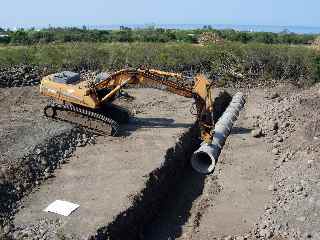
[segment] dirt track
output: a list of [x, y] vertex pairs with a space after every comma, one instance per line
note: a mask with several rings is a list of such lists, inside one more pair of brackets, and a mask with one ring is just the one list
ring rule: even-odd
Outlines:
[[[159, 204], [160, 211], [154, 215], [153, 220], [143, 224], [139, 238], [146, 239], [320, 239], [319, 221], [320, 211], [319, 179], [320, 165], [320, 100], [319, 85], [307, 90], [298, 89], [290, 85], [279, 86], [271, 89], [253, 89], [246, 91], [248, 102], [228, 140], [214, 174], [206, 177], [197, 175], [188, 168], [182, 171], [179, 181], [172, 182], [167, 198]], [[34, 239], [36, 235], [33, 231], [42, 231], [42, 239], [76, 238], [93, 233], [102, 226], [107, 226], [115, 214], [130, 204], [130, 195], [140, 191], [143, 186], [144, 176], [158, 166], [167, 149], [174, 146], [179, 136], [191, 126], [193, 120], [188, 112], [190, 105], [190, 101], [156, 90], [132, 90], [140, 96], [132, 106], [136, 112], [137, 119], [127, 126], [127, 136], [116, 140], [97, 138], [97, 144], [77, 149], [71, 158], [70, 163], [55, 172], [56, 177], [46, 181], [40, 188], [24, 200], [24, 208], [15, 215], [16, 229], [5, 228], [15, 239]], [[47, 128], [48, 120], [41, 118], [39, 105], [43, 100], [33, 88], [1, 89], [0, 109], [5, 110], [8, 104], [4, 94], [18, 96], [11, 100], [10, 114], [5, 118], [1, 117], [1, 124], [6, 132], [1, 134], [1, 156], [10, 156], [14, 151], [9, 149], [29, 143], [24, 140], [37, 131], [32, 132], [33, 127]], [[58, 216], [49, 216], [41, 211], [47, 203], [61, 196], [67, 196], [70, 201], [80, 201], [81, 208], [70, 217], [56, 222], [49, 220]], [[69, 125], [50, 122], [49, 126], [56, 131], [73, 128]], [[30, 127], [27, 132], [14, 130], [26, 122]], [[7, 144], [3, 139], [11, 139], [11, 145]], [[123, 221], [129, 221], [123, 214]], [[4, 157], [1, 164], [8, 158]], [[23, 120], [22, 116], [30, 120]], [[40, 216], [44, 218], [38, 222]], [[36, 137], [41, 142], [42, 138]]]

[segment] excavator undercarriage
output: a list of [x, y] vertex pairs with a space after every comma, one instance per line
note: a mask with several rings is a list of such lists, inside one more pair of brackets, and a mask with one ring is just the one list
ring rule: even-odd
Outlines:
[[85, 128], [92, 131], [97, 134], [102, 135], [107, 135], [116, 136], [120, 128], [120, 124], [125, 122], [124, 118], [129, 118], [129, 112], [120, 111], [115, 107], [108, 107], [108, 114], [104, 113], [100, 111], [96, 111], [83, 107], [71, 104], [62, 104], [51, 102], [44, 108], [44, 113], [46, 117], [53, 118], [72, 123]]

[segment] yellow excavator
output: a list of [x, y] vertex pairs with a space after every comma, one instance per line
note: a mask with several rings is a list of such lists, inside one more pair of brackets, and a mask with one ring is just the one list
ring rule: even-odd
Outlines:
[[[48, 117], [66, 119], [58, 116], [65, 114], [74, 118], [71, 121], [104, 134], [107, 132], [114, 136], [118, 133], [119, 127], [119, 123], [125, 123], [130, 115], [120, 107], [112, 103], [118, 98], [125, 87], [129, 85], [142, 85], [160, 88], [181, 96], [194, 99], [195, 113], [200, 131], [200, 135], [202, 142], [198, 150], [195, 151], [190, 159], [193, 169], [203, 174], [208, 174], [213, 172], [219, 156], [232, 127], [245, 103], [244, 95], [240, 92], [234, 95], [230, 103], [227, 108], [223, 110], [222, 116], [218, 116], [219, 109], [212, 109], [218, 104], [213, 105], [212, 92], [212, 83], [206, 79], [204, 75], [200, 74], [191, 79], [180, 74], [151, 69], [137, 68], [139, 69], [124, 69], [116, 72], [110, 75], [106, 74], [99, 74], [95, 80], [96, 81], [88, 80], [81, 81], [79, 74], [66, 71], [44, 77], [41, 82], [40, 89], [41, 94], [50, 97], [56, 101], [51, 101], [44, 109], [44, 114]], [[192, 86], [188, 85], [187, 82], [192, 82]], [[80, 123], [76, 121], [80, 119]]]
[[[200, 74], [191, 79], [180, 74], [151, 69], [137, 68], [139, 69], [124, 69], [116, 72], [110, 75], [104, 74], [100, 75], [97, 82], [86, 80], [80, 82], [80, 75], [75, 73], [65, 71], [60, 73], [50, 75], [43, 78], [41, 82], [40, 89], [41, 94], [50, 97], [57, 101], [51, 101], [44, 109], [44, 114], [48, 117], [54, 118], [57, 117], [57, 113], [62, 112], [82, 119], [81, 125], [85, 125], [85, 127], [102, 130], [101, 128], [111, 128], [109, 132], [112, 136], [116, 135], [119, 129], [119, 123], [125, 122], [128, 119], [122, 110], [122, 116], [119, 121], [119, 114], [114, 114], [115, 110], [122, 109], [111, 103], [118, 97], [125, 86], [138, 85], [156, 86], [178, 95], [188, 98], [193, 98], [195, 102], [197, 121], [200, 127], [202, 140], [209, 144], [212, 142], [214, 124], [213, 111], [213, 105], [211, 93], [212, 84], [206, 79], [204, 75]], [[190, 82], [194, 83], [193, 87], [187, 86], [185, 82]]]

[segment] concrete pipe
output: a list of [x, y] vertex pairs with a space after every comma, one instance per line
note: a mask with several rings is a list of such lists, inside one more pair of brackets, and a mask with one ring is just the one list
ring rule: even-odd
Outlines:
[[244, 95], [240, 92], [235, 94], [231, 102], [228, 107], [215, 125], [213, 141], [211, 145], [203, 142], [198, 150], [194, 152], [191, 158], [191, 164], [194, 170], [200, 173], [205, 174], [209, 174], [213, 172], [217, 161], [219, 157], [226, 140], [230, 133], [233, 126], [239, 115], [239, 114], [245, 103]]

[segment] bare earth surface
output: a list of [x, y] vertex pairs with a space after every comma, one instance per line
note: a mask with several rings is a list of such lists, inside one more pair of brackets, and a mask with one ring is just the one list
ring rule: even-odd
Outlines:
[[[201, 176], [190, 169], [186, 169], [181, 180], [175, 183], [166, 201], [160, 204], [162, 211], [142, 229], [140, 239], [202, 239], [226, 239], [230, 240], [261, 239], [286, 240], [293, 239], [320, 239], [320, 85], [316, 85], [309, 89], [301, 89], [287, 84], [271, 88], [243, 90], [247, 96], [247, 103], [232, 131], [213, 174], [208, 176]], [[130, 206], [133, 196], [137, 194], [145, 184], [145, 176], [160, 165], [167, 150], [175, 144], [179, 136], [190, 127], [194, 120], [189, 112], [191, 101], [161, 91], [148, 89], [136, 89], [129, 92], [138, 98], [130, 106], [136, 115], [124, 129], [124, 136], [119, 138], [99, 137], [96, 144], [78, 148], [63, 167], [55, 171], [55, 177], [49, 179], [23, 201], [23, 207], [15, 216], [15, 225], [21, 229], [12, 234], [18, 239], [70, 239], [85, 238], [90, 234], [94, 234], [99, 227], [107, 225], [119, 212]], [[1, 129], [0, 142], [1, 155], [18, 157], [20, 150], [25, 151], [26, 146], [54, 132], [70, 128], [70, 125], [58, 123], [42, 118], [40, 112], [43, 99], [38, 96], [34, 88], [1, 89], [0, 102], [1, 113], [7, 111], [0, 118]], [[81, 205], [70, 217], [62, 217], [41, 211], [50, 203], [57, 199], [67, 200]], [[14, 96], [8, 104], [6, 99], [7, 95]], [[3, 157], [0, 161], [6, 161], [7, 157]], [[43, 134], [37, 129], [44, 129]]]
[[[133, 118], [128, 126], [124, 126], [126, 137], [115, 138], [109, 137], [100, 137], [95, 145], [88, 146], [84, 148], [78, 148], [67, 165], [64, 165], [62, 169], [55, 172], [55, 177], [42, 186], [23, 202], [24, 207], [16, 216], [15, 221], [16, 225], [35, 223], [43, 217], [53, 220], [60, 220], [61, 226], [60, 231], [64, 233], [79, 237], [93, 235], [98, 228], [106, 225], [122, 211], [126, 210], [131, 204], [131, 197], [140, 192], [145, 184], [145, 176], [162, 164], [167, 150], [174, 145], [179, 135], [193, 124], [194, 119], [189, 112], [191, 101], [159, 90], [146, 89], [142, 90], [131, 90], [130, 94], [137, 97], [134, 103], [138, 107], [134, 110], [139, 113]], [[57, 199], [70, 201], [79, 204], [81, 208], [69, 217], [61, 217], [57, 215], [43, 212], [44, 208]]]

